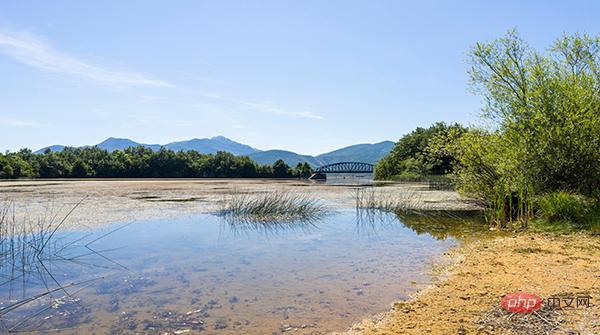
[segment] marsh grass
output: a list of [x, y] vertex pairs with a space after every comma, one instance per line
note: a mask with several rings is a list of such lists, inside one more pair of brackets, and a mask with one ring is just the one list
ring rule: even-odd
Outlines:
[[374, 187], [368, 188], [356, 188], [355, 193], [357, 220], [361, 226], [377, 224], [382, 225], [395, 224], [396, 220], [390, 220], [389, 213], [393, 214], [402, 224], [419, 234], [426, 233], [440, 240], [450, 237], [457, 238], [465, 238], [469, 236], [481, 237], [490, 232], [484, 224], [485, 220], [481, 210], [441, 210], [424, 201], [421, 193], [411, 190], [400, 193], [386, 193]]
[[580, 231], [586, 231], [594, 235], [600, 235], [600, 205], [599, 200], [564, 191], [557, 191], [538, 196], [535, 200], [535, 205], [536, 209], [535, 218], [530, 224], [530, 229], [536, 231], [551, 232], [565, 234]]
[[331, 212], [327, 206], [320, 200], [313, 198], [306, 194], [288, 192], [283, 191], [268, 192], [256, 194], [250, 194], [236, 191], [231, 194], [224, 197], [218, 204], [218, 215], [231, 220], [261, 223], [261, 224], [278, 223], [311, 222], [317, 221]]
[[98, 256], [104, 263], [107, 261], [124, 269], [124, 267], [92, 248], [92, 244], [112, 232], [95, 239], [90, 239], [91, 234], [71, 239], [58, 232], [72, 213], [81, 205], [83, 199], [62, 216], [50, 213], [37, 218], [31, 218], [26, 213], [18, 215], [14, 205], [10, 202], [0, 203], [0, 333], [42, 331], [42, 325], [47, 322], [58, 322], [50, 314], [60, 312], [61, 308], [83, 309], [74, 295], [80, 290], [103, 278], [95, 272], [93, 276], [77, 281], [64, 282], [65, 272], [76, 271], [77, 267], [95, 267], [108, 268], [100, 263], [91, 263], [89, 256]]
[[424, 202], [421, 195], [415, 191], [409, 190], [404, 192], [391, 194], [380, 190], [376, 187], [359, 187], [354, 190], [355, 207], [358, 209], [373, 211], [382, 211], [409, 214], [415, 214], [424, 213], [431, 209], [431, 206]]
[[580, 223], [584, 218], [586, 209], [590, 207], [582, 196], [580, 196], [564, 191], [559, 191], [557, 192], [552, 192], [542, 196], [536, 201], [537, 206], [539, 209], [539, 216], [544, 219], [550, 222], [563, 221], [569, 221], [575, 223]]

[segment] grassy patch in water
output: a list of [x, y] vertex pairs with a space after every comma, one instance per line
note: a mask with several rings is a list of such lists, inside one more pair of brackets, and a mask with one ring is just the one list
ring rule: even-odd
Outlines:
[[395, 194], [386, 193], [378, 191], [376, 187], [355, 188], [355, 204], [357, 209], [372, 210], [378, 210], [397, 213], [414, 213], [430, 209], [428, 205], [424, 202], [418, 193], [409, 190]]
[[305, 194], [295, 193], [280, 191], [256, 194], [240, 193], [234, 193], [228, 196], [219, 202], [219, 207], [218, 214], [225, 217], [234, 219], [261, 222], [280, 222], [303, 221], [314, 221], [319, 219], [329, 212], [328, 208], [319, 200], [313, 198]]

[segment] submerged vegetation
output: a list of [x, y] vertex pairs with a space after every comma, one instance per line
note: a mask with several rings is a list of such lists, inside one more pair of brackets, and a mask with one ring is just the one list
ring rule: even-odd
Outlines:
[[404, 225], [419, 234], [425, 233], [442, 240], [448, 237], [461, 238], [467, 236], [479, 236], [489, 230], [482, 225], [483, 219], [481, 210], [444, 210], [434, 208], [427, 203], [418, 192], [410, 191], [399, 193], [385, 193], [376, 187], [356, 188], [355, 197], [358, 222], [381, 220], [381, 216], [391, 212]]
[[23, 149], [18, 152], [0, 154], [0, 179], [25, 178], [84, 178], [88, 177], [109, 178], [253, 178], [261, 177], [278, 178], [308, 178], [314, 170], [306, 163], [299, 163], [295, 168], [291, 168], [281, 160], [276, 161], [273, 165], [261, 165], [253, 161], [248, 156], [238, 156], [225, 152], [219, 152], [215, 154], [202, 154], [196, 151], [174, 151], [163, 148], [157, 151], [141, 146], [111, 152], [97, 147], [73, 148], [66, 148], [59, 152], [52, 152], [48, 150], [42, 154], [36, 154], [27, 149]]
[[220, 201], [219, 206], [218, 214], [231, 221], [246, 222], [252, 222], [264, 224], [291, 223], [302, 222], [313, 222], [320, 219], [329, 213], [327, 206], [321, 201], [313, 198], [305, 194], [301, 194], [281, 191], [252, 194], [237, 192], [230, 195]]

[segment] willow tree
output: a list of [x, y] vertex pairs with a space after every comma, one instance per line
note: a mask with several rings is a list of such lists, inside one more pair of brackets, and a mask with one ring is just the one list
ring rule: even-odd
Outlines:
[[457, 177], [463, 190], [489, 198], [498, 193], [528, 192], [528, 194], [558, 190], [569, 190], [598, 198], [600, 187], [600, 85], [599, 38], [578, 34], [561, 36], [549, 49], [543, 51], [533, 50], [513, 29], [503, 37], [490, 42], [476, 44], [469, 52], [471, 67], [469, 73], [474, 92], [483, 96], [485, 103], [481, 113], [487, 127], [462, 137], [454, 148], [459, 162]]

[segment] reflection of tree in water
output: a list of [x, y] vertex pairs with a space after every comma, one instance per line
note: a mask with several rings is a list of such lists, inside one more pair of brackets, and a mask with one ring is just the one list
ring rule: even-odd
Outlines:
[[439, 240], [450, 238], [461, 239], [471, 236], [478, 236], [489, 230], [484, 223], [483, 213], [479, 211], [415, 211], [410, 213], [399, 212], [394, 214], [398, 220], [407, 227], [419, 234], [428, 234]]
[[45, 331], [68, 328], [90, 318], [89, 311], [76, 296], [79, 292], [102, 278], [98, 273], [98, 269], [113, 269], [117, 267], [125, 268], [103, 254], [110, 250], [96, 251], [92, 244], [121, 228], [110, 231], [98, 238], [91, 234], [75, 233], [67, 234], [59, 231], [70, 215], [82, 202], [77, 203], [65, 216], [50, 215], [34, 220], [27, 218], [20, 220], [16, 217], [14, 205], [5, 203], [0, 208], [0, 333], [12, 332]]
[[388, 211], [382, 209], [374, 208], [366, 208], [356, 207], [356, 213], [355, 228], [358, 234], [367, 235], [376, 235], [395, 225], [401, 224], [417, 233], [430, 235], [437, 239], [442, 240], [450, 237], [460, 239], [468, 236], [472, 236], [482, 234], [488, 230], [484, 223], [484, 219], [481, 212], [465, 211], [416, 210]]

